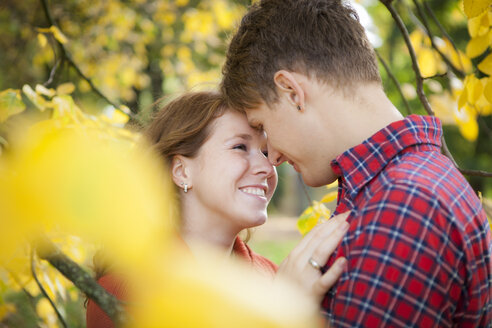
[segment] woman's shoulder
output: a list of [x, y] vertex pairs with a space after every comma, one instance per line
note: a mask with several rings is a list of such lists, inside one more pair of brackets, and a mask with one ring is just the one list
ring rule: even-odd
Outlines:
[[257, 269], [263, 273], [266, 273], [274, 276], [278, 270], [278, 266], [274, 263], [265, 257], [253, 251], [241, 238], [237, 237], [233, 247], [233, 251], [236, 256], [243, 259], [252, 264], [255, 269]]
[[[87, 303], [86, 318], [86, 324], [87, 328], [113, 328], [114, 324], [104, 311], [102, 311], [98, 305], [93, 301], [90, 298]], [[127, 299], [128, 289], [127, 285], [123, 279], [113, 274], [107, 274], [98, 279], [98, 283], [107, 291], [118, 299], [123, 300]]]

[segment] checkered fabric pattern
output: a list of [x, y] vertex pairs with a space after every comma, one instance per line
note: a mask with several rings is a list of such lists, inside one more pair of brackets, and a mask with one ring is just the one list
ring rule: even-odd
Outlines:
[[350, 228], [338, 249], [328, 262], [329, 266], [339, 256], [348, 257], [348, 269], [323, 300], [323, 308], [333, 327], [492, 327], [492, 247], [490, 227], [480, 201], [468, 183], [447, 157], [440, 153], [441, 124], [438, 118], [412, 115], [383, 129], [370, 138], [339, 156], [331, 164], [335, 173], [339, 175], [339, 193], [336, 214], [352, 211], [348, 219]]

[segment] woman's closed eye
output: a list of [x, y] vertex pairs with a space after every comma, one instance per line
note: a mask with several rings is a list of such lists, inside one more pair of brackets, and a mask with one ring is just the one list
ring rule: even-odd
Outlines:
[[239, 144], [238, 144], [234, 146], [233, 145], [233, 149], [237, 149], [241, 150], [246, 151], [248, 150], [247, 145], [243, 143]]

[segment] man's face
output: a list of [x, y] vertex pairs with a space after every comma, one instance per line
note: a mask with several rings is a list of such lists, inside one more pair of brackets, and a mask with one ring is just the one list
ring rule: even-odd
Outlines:
[[267, 134], [268, 158], [273, 165], [279, 165], [285, 161], [292, 165], [296, 171], [300, 173], [305, 183], [310, 186], [321, 186], [330, 183], [336, 179], [330, 167], [331, 158], [327, 158], [326, 151], [322, 150], [320, 139], [312, 129], [315, 118], [313, 112], [301, 112], [289, 102], [280, 100], [271, 106], [264, 103], [254, 109], [245, 111], [250, 125], [255, 128], [264, 130]]

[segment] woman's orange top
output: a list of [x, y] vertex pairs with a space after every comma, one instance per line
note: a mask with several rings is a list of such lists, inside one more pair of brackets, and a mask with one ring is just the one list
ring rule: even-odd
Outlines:
[[[254, 269], [262, 273], [270, 274], [273, 277], [277, 271], [278, 266], [266, 258], [252, 251], [248, 245], [238, 237], [237, 237], [233, 246], [233, 252], [235, 256], [244, 260], [252, 265]], [[90, 299], [87, 304], [86, 319], [86, 328], [113, 328], [114, 326], [110, 318]], [[101, 286], [120, 300], [125, 300], [125, 298], [128, 293], [127, 285], [113, 275], [107, 274], [100, 278], [98, 282]]]

